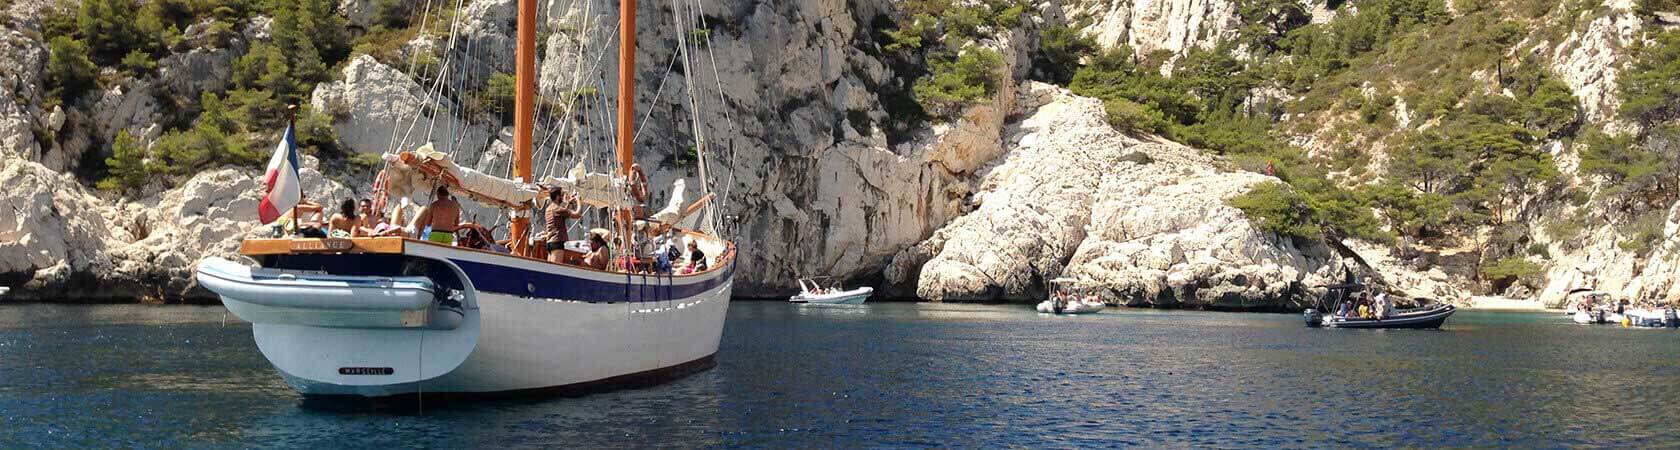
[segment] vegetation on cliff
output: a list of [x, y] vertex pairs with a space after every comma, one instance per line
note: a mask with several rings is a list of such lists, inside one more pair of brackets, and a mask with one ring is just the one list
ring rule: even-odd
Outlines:
[[[160, 0], [142, 3], [134, 0], [86, 0], [74, 8], [60, 6], [47, 10], [42, 30], [53, 37], [49, 49], [47, 107], [94, 100], [85, 96], [99, 87], [152, 76], [161, 57], [196, 47], [223, 48], [231, 45], [237, 27], [260, 15], [271, 17], [267, 41], [253, 42], [234, 63], [232, 86], [224, 92], [202, 92], [195, 98], [178, 98], [158, 88], [151, 92], [167, 109], [163, 133], [146, 146], [124, 131], [112, 143], [107, 157], [92, 159], [94, 167], [81, 168], [104, 190], [127, 191], [150, 183], [154, 176], [184, 177], [218, 165], [260, 165], [273, 138], [284, 125], [287, 105], [304, 103], [315, 84], [329, 79], [329, 69], [349, 57], [351, 47], [345, 19], [336, 13], [334, 1], [322, 0], [291, 2]], [[308, 153], [341, 158], [327, 116], [307, 108], [299, 112], [299, 141]], [[100, 66], [121, 68], [116, 78], [97, 76]], [[182, 30], [203, 24], [197, 41], [189, 41]]]

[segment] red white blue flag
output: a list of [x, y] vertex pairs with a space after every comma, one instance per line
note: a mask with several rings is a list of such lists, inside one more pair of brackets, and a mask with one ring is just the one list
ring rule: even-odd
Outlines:
[[301, 198], [301, 182], [299, 174], [299, 158], [296, 145], [293, 126], [288, 125], [283, 138], [277, 147], [267, 167], [264, 184], [266, 193], [259, 205], [259, 216], [263, 224], [272, 223], [284, 213], [297, 205]]

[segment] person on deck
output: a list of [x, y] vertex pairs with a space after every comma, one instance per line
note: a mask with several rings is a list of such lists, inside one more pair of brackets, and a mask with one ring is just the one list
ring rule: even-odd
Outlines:
[[336, 238], [366, 237], [372, 233], [365, 227], [363, 222], [364, 216], [357, 213], [357, 202], [353, 199], [345, 199], [341, 203], [339, 212], [330, 219], [328, 236]]
[[690, 240], [687, 247], [689, 252], [689, 265], [685, 273], [691, 274], [704, 271], [708, 269], [708, 263], [706, 259], [706, 255], [698, 248], [696, 241]]
[[567, 228], [567, 221], [581, 217], [579, 210], [580, 199], [575, 194], [568, 199], [562, 189], [556, 188], [549, 191], [549, 198], [550, 202], [544, 213], [547, 238], [544, 244], [547, 252], [547, 260], [556, 263], [563, 262], [564, 254], [564, 244], [568, 241]]
[[322, 217], [324, 209], [322, 205], [309, 200], [306, 194], [300, 192], [298, 203], [281, 217], [287, 220], [296, 219], [295, 227], [297, 236], [324, 238], [327, 234], [321, 229], [324, 225]]
[[587, 266], [598, 270], [606, 270], [610, 262], [609, 250], [606, 241], [601, 235], [592, 233], [590, 239], [590, 244], [591, 250], [585, 258], [585, 262]]
[[647, 176], [639, 164], [634, 163], [631, 165], [629, 177], [630, 185], [629, 187], [630, 193], [636, 204], [633, 209], [635, 218], [643, 218], [647, 217], [645, 206], [648, 200], [650, 194]]
[[429, 227], [429, 232], [419, 237], [432, 242], [448, 245], [453, 245], [455, 238], [454, 234], [460, 222], [460, 204], [451, 197], [446, 186], [440, 186], [436, 188], [434, 201], [429, 205], [421, 209], [416, 216], [413, 226], [417, 232], [424, 231]]
[[1385, 319], [1392, 313], [1392, 302], [1385, 293], [1378, 293], [1375, 298], [1376, 310], [1375, 315], [1378, 320]]

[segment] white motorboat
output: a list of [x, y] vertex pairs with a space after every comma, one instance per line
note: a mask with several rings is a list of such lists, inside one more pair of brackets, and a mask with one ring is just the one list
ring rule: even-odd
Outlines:
[[[452, 164], [452, 156], [429, 150], [430, 145], [385, 156], [386, 165], [374, 187], [374, 209], [379, 211], [387, 198], [421, 198], [437, 186], [508, 213], [510, 253], [397, 237], [333, 239], [246, 239], [239, 253], [256, 261], [257, 268], [214, 258], [199, 263], [196, 278], [240, 318], [250, 322], [257, 348], [301, 394], [376, 397], [412, 394], [474, 394], [543, 391], [572, 392], [664, 380], [711, 366], [718, 350], [733, 285], [737, 248], [718, 233], [720, 224], [708, 175], [709, 147], [700, 134], [694, 134], [701, 197], [685, 204], [676, 190], [669, 196], [672, 207], [652, 215], [678, 247], [696, 246], [684, 267], [648, 264], [648, 255], [631, 254], [633, 246], [611, 246], [611, 260], [623, 262], [605, 270], [545, 260], [550, 249], [535, 240], [531, 219], [547, 192], [563, 190], [600, 214], [585, 214], [595, 225], [628, 236], [647, 188], [635, 165], [635, 0], [623, 1], [624, 25], [619, 30], [615, 173], [586, 173], [580, 164], [565, 180], [548, 175], [540, 186], [534, 173], [537, 0], [518, 0], [516, 14], [517, 36], [512, 177], [504, 179]], [[297, 149], [289, 129], [270, 165], [266, 189], [284, 206], [297, 186]], [[568, 261], [582, 259], [563, 247], [552, 249]], [[265, 196], [263, 214], [290, 207], [271, 205]], [[688, 41], [683, 49], [705, 44]]]
[[1601, 324], [1608, 323], [1607, 316], [1603, 310], [1599, 309], [1593, 309], [1589, 310], [1577, 310], [1571, 317], [1574, 322], [1580, 324]]
[[1091, 302], [1080, 300], [1066, 302], [1061, 304], [1058, 311], [1058, 303], [1050, 299], [1039, 303], [1036, 307], [1036, 310], [1041, 313], [1052, 314], [1086, 314], [1099, 312], [1106, 309], [1106, 305], [1100, 302]]
[[843, 304], [852, 305], [863, 304], [873, 294], [873, 287], [861, 287], [854, 289], [846, 290], [835, 280], [831, 277], [800, 278], [801, 293], [793, 296], [788, 300], [792, 303], [813, 304]]
[[1629, 326], [1638, 327], [1660, 328], [1668, 326], [1671, 318], [1674, 318], [1673, 313], [1658, 309], [1639, 308], [1625, 311], [1624, 316]]
[[1107, 305], [1092, 294], [1088, 296], [1077, 280], [1069, 278], [1058, 278], [1050, 281], [1050, 298], [1037, 304], [1034, 310], [1046, 314], [1083, 314], [1096, 313], [1106, 309]]
[[3, 296], [9, 293], [10, 288], [6, 287], [0, 286], [0, 296]]

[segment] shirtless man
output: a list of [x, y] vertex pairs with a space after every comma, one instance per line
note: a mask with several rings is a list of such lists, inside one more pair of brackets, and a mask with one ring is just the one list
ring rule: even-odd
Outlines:
[[413, 226], [417, 233], [424, 231], [426, 227], [430, 225], [430, 233], [419, 237], [432, 242], [449, 245], [453, 245], [455, 232], [460, 223], [460, 204], [454, 200], [450, 196], [446, 186], [438, 186], [435, 192], [435, 199], [431, 204], [421, 209], [413, 222]]
[[647, 217], [645, 207], [650, 195], [648, 178], [639, 164], [632, 163], [629, 176], [630, 180], [629, 190], [631, 195], [635, 202], [634, 211], [635, 218], [643, 218]]
[[281, 215], [287, 220], [296, 219], [292, 226], [296, 233], [301, 236], [314, 237], [325, 237], [324, 232], [320, 230], [324, 227], [324, 206], [308, 200], [306, 195], [300, 192], [298, 203], [290, 210]]
[[564, 245], [568, 238], [567, 233], [567, 221], [580, 218], [579, 203], [579, 198], [575, 195], [567, 197], [561, 189], [556, 189], [549, 191], [550, 204], [546, 208], [544, 214], [547, 234], [547, 238], [544, 244], [547, 251], [547, 259], [552, 262], [563, 262], [564, 252]]

